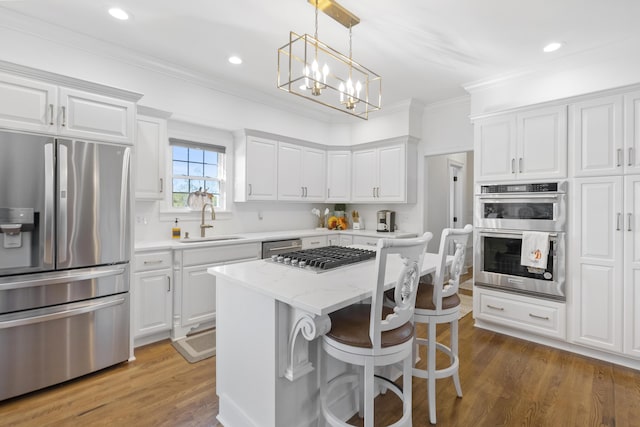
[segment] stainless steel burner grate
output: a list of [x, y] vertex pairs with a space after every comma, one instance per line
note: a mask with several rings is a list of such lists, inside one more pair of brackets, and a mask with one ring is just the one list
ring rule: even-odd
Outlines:
[[348, 265], [374, 259], [376, 256], [376, 251], [371, 250], [337, 246], [330, 246], [321, 248], [315, 248], [291, 252], [272, 256], [268, 261], [276, 263], [318, 272], [326, 271]]

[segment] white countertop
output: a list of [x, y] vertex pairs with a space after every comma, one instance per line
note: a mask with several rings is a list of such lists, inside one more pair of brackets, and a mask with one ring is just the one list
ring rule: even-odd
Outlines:
[[[321, 273], [317, 273], [273, 263], [267, 260], [256, 260], [247, 262], [212, 267], [207, 270], [210, 274], [223, 278], [292, 306], [316, 315], [325, 315], [371, 296], [376, 283], [375, 259]], [[398, 256], [395, 260], [389, 259], [386, 274], [387, 287], [392, 287], [401, 270], [401, 263]], [[421, 275], [434, 272], [439, 258], [438, 254], [426, 253]]]
[[[267, 232], [238, 233], [233, 235], [242, 238], [232, 240], [206, 241], [186, 243], [182, 243], [178, 240], [167, 239], [165, 240], [138, 242], [135, 243], [135, 251], [139, 252], [155, 250], [176, 250], [212, 246], [219, 246], [258, 242], [266, 241], [319, 236], [333, 236], [341, 234], [347, 235], [367, 237], [386, 238], [402, 238], [417, 237], [416, 233], [400, 231], [392, 232], [378, 232], [374, 230], [327, 230], [305, 229], [301, 230], [271, 231]], [[211, 234], [207, 237], [214, 237], [216, 234]]]

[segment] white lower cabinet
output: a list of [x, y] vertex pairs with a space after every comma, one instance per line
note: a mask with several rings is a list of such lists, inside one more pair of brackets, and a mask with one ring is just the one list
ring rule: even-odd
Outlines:
[[562, 339], [566, 339], [566, 309], [563, 303], [520, 295], [474, 287], [474, 315], [476, 319], [497, 323], [506, 326], [550, 337]]
[[142, 345], [160, 339], [168, 338], [171, 328], [173, 291], [171, 262], [172, 256], [171, 251], [160, 251], [137, 253], [135, 257], [135, 269], [133, 287], [133, 311], [134, 345]]
[[571, 292], [573, 313], [572, 342], [627, 356], [640, 358], [640, 234], [635, 230], [640, 230], [640, 175], [625, 176], [576, 179], [574, 194], [574, 237], [573, 262], [570, 268], [574, 275]]
[[305, 237], [301, 239], [302, 243], [302, 250], [307, 249], [321, 247], [328, 246], [328, 240], [327, 236], [315, 236], [311, 237]]
[[374, 248], [376, 247], [378, 242], [379, 238], [375, 237], [353, 236], [352, 243], [353, 244], [364, 245], [373, 247]]
[[179, 250], [175, 251], [176, 259], [175, 263], [176, 271], [176, 293], [174, 302], [175, 308], [172, 335], [173, 340], [180, 339], [192, 331], [206, 328], [215, 325], [216, 305], [216, 296], [215, 277], [207, 273], [207, 269], [214, 266], [251, 260], [260, 258], [261, 247], [259, 243], [244, 243], [228, 245]]

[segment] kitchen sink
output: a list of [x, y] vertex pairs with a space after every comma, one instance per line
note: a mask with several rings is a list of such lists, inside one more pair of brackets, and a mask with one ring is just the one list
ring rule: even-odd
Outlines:
[[181, 243], [187, 244], [192, 243], [208, 242], [215, 241], [222, 241], [235, 240], [244, 239], [244, 237], [238, 236], [222, 235], [220, 236], [213, 236], [201, 238], [200, 237], [192, 238], [184, 238], [179, 240], [180, 244]]

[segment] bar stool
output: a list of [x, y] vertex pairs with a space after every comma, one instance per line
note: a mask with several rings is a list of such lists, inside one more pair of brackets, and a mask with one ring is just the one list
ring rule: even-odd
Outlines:
[[[469, 223], [462, 229], [443, 229], [439, 251], [440, 261], [437, 266], [432, 283], [429, 276], [423, 276], [420, 281], [416, 299], [414, 322], [427, 324], [427, 338], [415, 338], [416, 346], [427, 346], [427, 370], [413, 368], [413, 376], [427, 379], [427, 393], [429, 409], [429, 419], [431, 424], [436, 424], [436, 379], [452, 376], [458, 397], [462, 397], [462, 393], [459, 376], [458, 337], [458, 320], [460, 308], [460, 300], [458, 293], [460, 275], [464, 266], [466, 245], [473, 228]], [[450, 347], [436, 341], [436, 325], [449, 322], [451, 330]], [[448, 355], [450, 361], [449, 366], [436, 370], [436, 349]], [[449, 249], [453, 244], [455, 248], [454, 258], [449, 269], [449, 279], [445, 281], [445, 276], [447, 272], [446, 262]]]
[[[380, 239], [377, 246], [376, 267], [376, 283], [370, 304], [354, 304], [330, 314], [331, 329], [322, 339], [323, 350], [320, 373], [320, 395], [321, 415], [330, 426], [349, 426], [333, 413], [328, 403], [330, 397], [335, 395], [335, 390], [346, 384], [355, 383], [360, 385], [359, 415], [364, 417], [364, 427], [372, 427], [374, 423], [374, 408], [375, 380], [383, 381], [384, 387], [393, 391], [403, 401], [403, 416], [393, 426], [410, 426], [412, 421], [412, 380], [414, 327], [413, 322], [415, 300], [426, 245], [432, 237], [432, 233], [425, 233], [422, 237], [411, 239]], [[343, 362], [362, 367], [357, 374], [347, 372], [327, 381], [327, 363], [328, 355]], [[403, 380], [402, 389], [391, 380], [375, 374], [375, 368], [387, 366], [402, 362]], [[393, 270], [389, 272], [396, 279], [394, 293], [396, 303], [391, 307], [383, 306], [385, 279], [387, 268], [399, 269], [397, 275]], [[388, 259], [394, 264], [387, 264]]]

